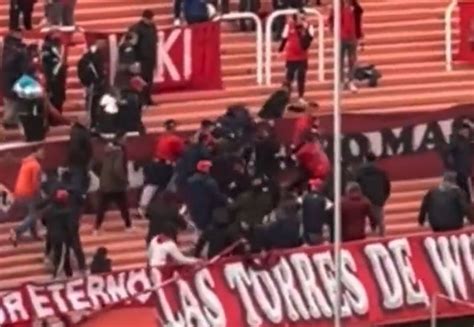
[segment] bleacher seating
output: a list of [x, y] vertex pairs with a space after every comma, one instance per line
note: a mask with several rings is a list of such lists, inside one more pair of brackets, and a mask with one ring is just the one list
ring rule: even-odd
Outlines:
[[[361, 0], [365, 10], [365, 51], [361, 53], [360, 61], [376, 64], [383, 74], [381, 85], [374, 89], [361, 88], [358, 94], [345, 93], [343, 111], [371, 112], [408, 111], [434, 110], [473, 100], [474, 70], [462, 64], [457, 64], [455, 70], [449, 73], [444, 70], [444, 55], [443, 12], [448, 0]], [[237, 102], [247, 103], [256, 111], [273, 87], [255, 86], [255, 50], [254, 35], [238, 32], [230, 23], [222, 34], [222, 62], [225, 90], [219, 91], [190, 92], [181, 94], [161, 94], [156, 96], [157, 106], [145, 112], [145, 122], [148, 127], [156, 127], [167, 118], [173, 118], [185, 123], [185, 128], [193, 129], [201, 119], [218, 116], [227, 105]], [[171, 26], [171, 0], [142, 0], [135, 3], [124, 0], [79, 0], [76, 12], [77, 24], [86, 29], [102, 30], [123, 28], [135, 22], [143, 9], [150, 8], [156, 12], [158, 26]], [[0, 289], [15, 286], [28, 280], [40, 281], [48, 278], [43, 265], [43, 244], [38, 242], [26, 242], [15, 249], [8, 242], [8, 231], [12, 223], [0, 224]], [[84, 218], [81, 228], [82, 239], [89, 258], [99, 244], [108, 246], [116, 269], [144, 265], [144, 232], [128, 233], [123, 232], [122, 221], [109, 215], [105, 227], [106, 232], [98, 236], [91, 236], [92, 223], [89, 217]], [[393, 183], [393, 194], [386, 208], [389, 235], [419, 232], [417, 217], [420, 199], [426, 190], [438, 181], [434, 179], [399, 181]], [[317, 81], [316, 51], [313, 49], [307, 98], [319, 102], [323, 114], [331, 111], [332, 91], [330, 71], [332, 64], [331, 51], [331, 37], [326, 40], [326, 61], [327, 81], [323, 83]], [[83, 94], [75, 74], [75, 64], [83, 50], [83, 45], [78, 45], [71, 50], [66, 112], [71, 117], [84, 110], [81, 105]], [[4, 33], [8, 20], [8, 1], [1, 0], [0, 8], [0, 33]], [[274, 64], [274, 85], [283, 78], [283, 63], [278, 59]], [[51, 131], [52, 136], [65, 135], [67, 127], [56, 127]], [[35, 22], [39, 21], [43, 7], [37, 3]], [[189, 246], [190, 237], [183, 234], [183, 246]], [[9, 133], [8, 139], [19, 139], [19, 134]], [[139, 220], [136, 224], [145, 229], [145, 222]]]

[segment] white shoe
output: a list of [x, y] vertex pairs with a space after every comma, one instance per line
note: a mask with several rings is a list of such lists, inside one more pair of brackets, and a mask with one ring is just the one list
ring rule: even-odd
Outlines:
[[298, 104], [301, 106], [306, 107], [308, 104], [306, 100], [304, 98], [300, 97], [298, 100]]
[[177, 27], [181, 26], [181, 22], [180, 19], [175, 19], [173, 23], [174, 28], [175, 27]]
[[357, 87], [353, 82], [349, 82], [348, 86], [350, 91], [353, 93], [357, 93], [358, 92], [358, 88]]

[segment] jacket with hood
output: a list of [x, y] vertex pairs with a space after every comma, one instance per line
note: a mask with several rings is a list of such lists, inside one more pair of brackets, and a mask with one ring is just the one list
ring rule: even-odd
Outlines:
[[372, 163], [368, 163], [361, 166], [355, 173], [356, 181], [360, 186], [365, 197], [367, 197], [371, 202], [373, 204], [377, 206], [383, 206], [389, 197], [390, 196], [391, 188], [390, 180], [385, 172]]
[[123, 150], [120, 146], [107, 146], [105, 150], [104, 158], [102, 162], [102, 166], [100, 174], [100, 191], [106, 193], [124, 192], [127, 188], [128, 182], [126, 164], [126, 159]]
[[297, 159], [299, 164], [306, 172], [311, 178], [325, 179], [328, 175], [331, 169], [330, 162], [328, 158], [321, 145], [321, 144], [314, 142], [307, 142], [300, 148], [296, 154]]
[[443, 182], [437, 187], [432, 189], [424, 196], [419, 214], [419, 221], [420, 225], [424, 224], [425, 220], [427, 220], [434, 231], [447, 231], [461, 229], [464, 224], [464, 217], [467, 216], [472, 221], [472, 212], [466, 197], [462, 190], [456, 185], [447, 182]]
[[376, 230], [377, 222], [376, 218], [373, 213], [370, 201], [361, 194], [355, 193], [344, 196], [341, 202], [342, 237], [342, 241], [347, 241], [360, 240], [366, 237], [365, 231], [366, 219], [369, 218], [370, 223], [372, 230]]

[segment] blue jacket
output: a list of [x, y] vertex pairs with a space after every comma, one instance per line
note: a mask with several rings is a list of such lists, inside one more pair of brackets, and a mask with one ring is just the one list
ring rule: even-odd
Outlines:
[[203, 0], [184, 0], [183, 7], [184, 16], [187, 17], [202, 17], [207, 15], [207, 5], [205, 1]]

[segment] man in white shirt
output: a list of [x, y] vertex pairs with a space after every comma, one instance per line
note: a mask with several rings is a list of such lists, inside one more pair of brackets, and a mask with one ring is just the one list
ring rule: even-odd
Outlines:
[[163, 234], [161, 234], [154, 237], [150, 242], [148, 249], [148, 254], [149, 266], [153, 267], [162, 266], [172, 263], [184, 265], [192, 265], [201, 261], [198, 258], [185, 256], [178, 247], [175, 241], [171, 238]]

